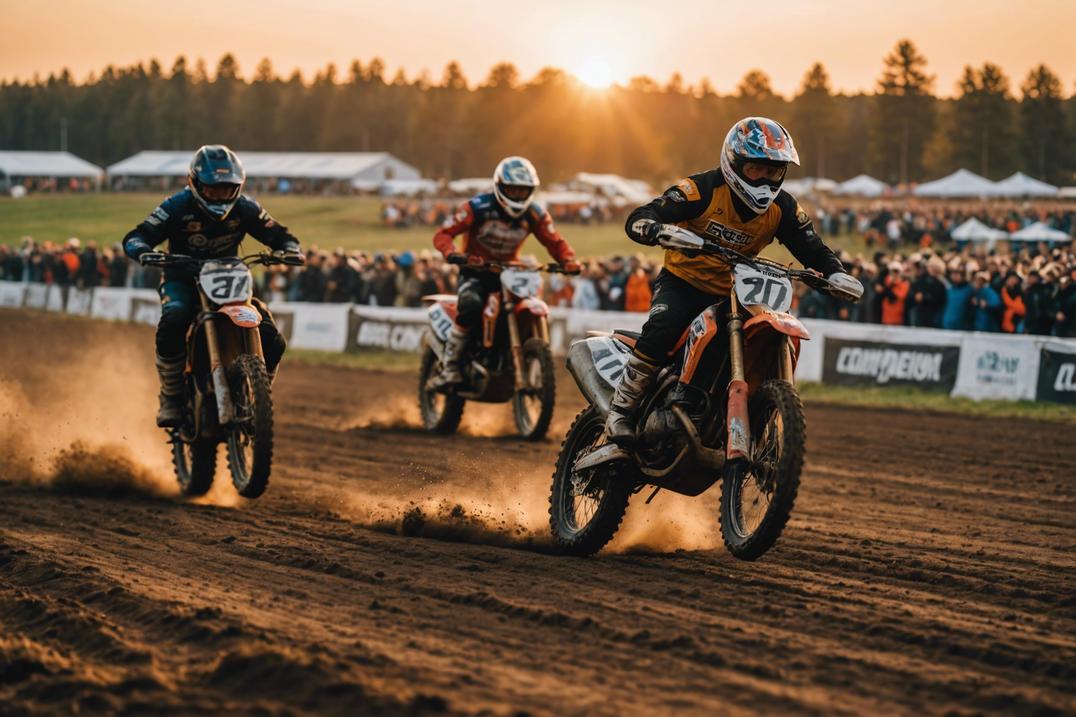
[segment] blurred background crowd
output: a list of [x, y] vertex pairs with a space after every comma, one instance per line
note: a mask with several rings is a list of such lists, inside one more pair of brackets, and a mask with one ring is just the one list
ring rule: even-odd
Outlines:
[[[793, 312], [802, 317], [921, 327], [1076, 337], [1076, 256], [1069, 247], [1040, 245], [1002, 252], [979, 245], [958, 248], [918, 247], [913, 240], [895, 248], [855, 254], [841, 251], [841, 260], [866, 288], [862, 302], [850, 306], [799, 286]], [[259, 276], [257, 293], [268, 301], [336, 302], [383, 306], [417, 307], [424, 295], [456, 292], [459, 269], [444, 262], [439, 254], [430, 250], [376, 253], [338, 249], [330, 252], [313, 247], [308, 250], [306, 267], [273, 267]], [[72, 238], [62, 245], [26, 239], [17, 248], [0, 246], [0, 279], [89, 288], [101, 286], [155, 288], [161, 279], [158, 270], [129, 263], [118, 244], [101, 248]], [[641, 255], [585, 259], [580, 276], [548, 275], [544, 283], [544, 299], [551, 305], [578, 309], [647, 312], [660, 268], [661, 260]]]

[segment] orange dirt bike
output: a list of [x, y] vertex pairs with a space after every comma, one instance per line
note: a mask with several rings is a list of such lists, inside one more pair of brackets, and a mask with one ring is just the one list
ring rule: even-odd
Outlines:
[[197, 283], [202, 309], [187, 333], [184, 425], [169, 431], [177, 480], [184, 496], [204, 495], [212, 485], [215, 472], [218, 444], [225, 441], [231, 478], [241, 497], [256, 498], [265, 491], [270, 476], [273, 446], [273, 411], [269, 378], [263, 356], [259, 328], [263, 317], [252, 303], [253, 278], [249, 265], [304, 264], [303, 255], [274, 252], [236, 258], [199, 259], [183, 255], [163, 254], [146, 264], [162, 266], [193, 265], [199, 267]]
[[[595, 554], [613, 537], [627, 508], [630, 496], [646, 487], [665, 490], [696, 497], [722, 478], [720, 525], [725, 546], [737, 559], [756, 560], [775, 543], [789, 518], [798, 489], [805, 450], [806, 426], [802, 403], [792, 382], [801, 340], [810, 338], [803, 324], [787, 312], [792, 300], [792, 279], [845, 300], [858, 300], [862, 287], [848, 276], [834, 283], [808, 270], [794, 270], [768, 260], [744, 255], [679, 228], [667, 228], [662, 246], [715, 255], [732, 267], [735, 282], [728, 301], [711, 306], [695, 318], [678, 345], [675, 360], [655, 377], [637, 412], [637, 437], [629, 452], [606, 441], [604, 427], [610, 401], [639, 334], [622, 330], [574, 342], [568, 352], [568, 368], [590, 405], [577, 416], [562, 445], [553, 477], [550, 501], [550, 525], [555, 542], [569, 554]], [[701, 365], [710, 365], [707, 375], [694, 375]], [[690, 379], [690, 388], [679, 384], [681, 375]]]
[[468, 264], [473, 269], [499, 272], [501, 291], [490, 293], [482, 314], [481, 330], [472, 340], [461, 361], [464, 383], [446, 392], [429, 388], [429, 381], [440, 372], [445, 345], [456, 318], [457, 300], [456, 295], [431, 295], [422, 298], [428, 306], [429, 326], [423, 337], [423, 351], [418, 388], [420, 410], [425, 427], [432, 432], [449, 435], [457, 429], [467, 400], [494, 403], [512, 402], [515, 423], [520, 436], [529, 440], [539, 440], [545, 436], [552, 417], [555, 399], [554, 366], [549, 342], [548, 305], [538, 297], [542, 284], [540, 272], [565, 273], [557, 263], [536, 267], [525, 263], [488, 261], [478, 265]]

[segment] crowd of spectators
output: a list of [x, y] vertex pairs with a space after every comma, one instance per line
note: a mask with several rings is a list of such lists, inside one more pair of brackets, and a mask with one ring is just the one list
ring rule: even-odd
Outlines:
[[1039, 221], [1072, 236], [1076, 227], [1076, 204], [1055, 201], [1013, 202], [993, 200], [989, 202], [917, 202], [913, 200], [839, 203], [824, 200], [816, 205], [815, 216], [817, 226], [824, 236], [849, 234], [862, 237], [869, 248], [886, 248], [893, 250], [909, 245], [925, 249], [938, 243], [950, 243], [952, 231], [969, 219], [975, 218], [992, 228], [1013, 232]]
[[119, 243], [99, 249], [95, 241], [81, 242], [77, 237], [60, 244], [49, 241], [39, 243], [27, 236], [16, 246], [0, 245], [0, 279], [8, 281], [21, 281], [87, 289], [101, 286], [118, 287], [156, 288], [160, 278], [159, 270], [143, 268], [127, 260]]
[[879, 251], [871, 258], [841, 256], [849, 271], [865, 285], [865, 295], [858, 304], [850, 305], [804, 289], [798, 290], [797, 314], [804, 317], [933, 328], [1076, 337], [1076, 256], [1069, 248], [1035, 251], [1026, 249], [1015, 253], [999, 253], [982, 249], [966, 249], [941, 252], [926, 249], [906, 254]]

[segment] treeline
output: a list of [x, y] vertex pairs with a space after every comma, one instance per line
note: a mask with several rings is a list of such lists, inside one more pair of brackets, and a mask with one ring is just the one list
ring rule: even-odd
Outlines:
[[1060, 78], [1045, 66], [1034, 67], [1016, 87], [997, 65], [967, 66], [951, 100], [936, 97], [936, 79], [914, 44], [905, 39], [884, 58], [873, 94], [835, 94], [822, 64], [811, 66], [793, 98], [778, 95], [764, 71], [748, 72], [733, 95], [719, 96], [706, 79], [691, 87], [676, 73], [664, 84], [643, 76], [604, 91], [589, 90], [564, 71], [547, 67], [525, 82], [511, 63], [497, 64], [481, 82], [471, 83], [455, 62], [448, 64], [441, 78], [389, 76], [382, 60], [354, 61], [344, 72], [330, 64], [309, 82], [297, 71], [282, 78], [266, 58], [245, 78], [232, 54], [223, 56], [211, 74], [203, 61], [179, 57], [167, 71], [157, 60], [124, 68], [110, 67], [78, 84], [67, 71], [40, 81], [0, 83], [0, 149], [67, 149], [103, 166], [145, 149], [192, 149], [203, 143], [223, 142], [241, 150], [388, 151], [419, 167], [427, 177], [485, 176], [500, 157], [514, 152], [531, 157], [547, 179], [563, 178], [579, 170], [606, 171], [657, 180], [714, 166], [723, 135], [735, 119], [754, 114], [776, 117], [792, 130], [804, 162], [803, 174], [843, 179], [865, 172], [892, 183], [928, 180], [963, 166], [996, 180], [1019, 170], [1057, 184], [1076, 184], [1076, 98], [1066, 98]]

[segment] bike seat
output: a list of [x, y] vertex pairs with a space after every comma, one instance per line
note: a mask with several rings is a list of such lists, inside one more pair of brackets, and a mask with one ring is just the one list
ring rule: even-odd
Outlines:
[[[633, 349], [641, 336], [642, 332], [618, 329], [614, 329], [611, 336]], [[687, 328], [682, 334], [675, 346], [669, 351], [668, 356], [675, 356], [683, 347], [687, 340], [691, 328]]]

